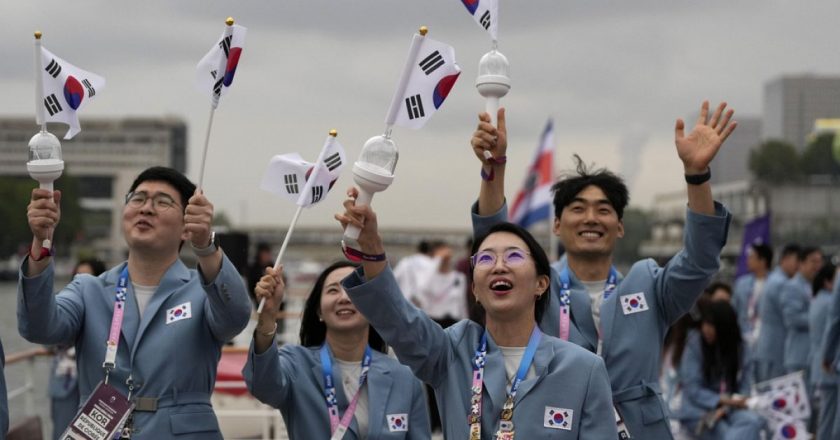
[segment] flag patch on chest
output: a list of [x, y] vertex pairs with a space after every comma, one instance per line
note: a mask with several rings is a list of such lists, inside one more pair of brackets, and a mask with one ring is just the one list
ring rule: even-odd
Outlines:
[[389, 430], [391, 432], [408, 432], [408, 422], [406, 413], [402, 413], [400, 414], [391, 414], [387, 415]]
[[168, 309], [166, 315], [166, 324], [170, 324], [174, 322], [186, 319], [190, 319], [192, 317], [191, 310], [191, 302], [187, 302], [172, 308]]
[[546, 406], [544, 414], [544, 427], [549, 428], [556, 429], [571, 430], [573, 421], [573, 410], [564, 408], [559, 408]]
[[649, 309], [644, 292], [635, 293], [624, 295], [620, 297], [620, 302], [624, 315], [632, 314], [649, 310]]

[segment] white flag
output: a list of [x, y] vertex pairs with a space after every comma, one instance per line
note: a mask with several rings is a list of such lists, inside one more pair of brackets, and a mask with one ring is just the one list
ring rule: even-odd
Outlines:
[[401, 78], [400, 85], [392, 102], [386, 121], [386, 125], [396, 124], [408, 128], [417, 129], [422, 128], [436, 110], [440, 108], [460, 74], [461, 70], [455, 60], [455, 53], [453, 47], [427, 37], [415, 34], [409, 53], [409, 59]]
[[[71, 139], [81, 131], [77, 112], [104, 89], [105, 81], [102, 77], [78, 68], [56, 56], [42, 46], [41, 51], [42, 101], [39, 105], [44, 105], [44, 112], [36, 112], [36, 118], [39, 125], [45, 122], [58, 122], [66, 124], [70, 127], [63, 139]], [[46, 121], [39, 120], [42, 114]]]
[[299, 154], [295, 153], [274, 156], [271, 160], [262, 180], [261, 188], [269, 192], [285, 197], [300, 206], [309, 207], [323, 200], [339, 176], [346, 162], [346, 156], [343, 148], [333, 136], [329, 136], [319, 156], [319, 160], [314, 164], [303, 160]]
[[460, 0], [479, 25], [488, 32], [494, 41], [497, 41], [498, 23], [498, 0]]
[[219, 40], [199, 62], [196, 69], [196, 86], [202, 93], [208, 93], [211, 97], [214, 108], [218, 105], [219, 97], [224, 95], [232, 84], [236, 70], [244, 45], [247, 28], [234, 24], [230, 26], [226, 26], [225, 30]]

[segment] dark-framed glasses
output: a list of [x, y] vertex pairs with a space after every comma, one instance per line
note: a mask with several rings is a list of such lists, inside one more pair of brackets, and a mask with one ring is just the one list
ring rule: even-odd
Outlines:
[[153, 209], [159, 212], [164, 211], [176, 206], [179, 206], [172, 197], [165, 193], [157, 193], [151, 197], [146, 191], [134, 191], [136, 192], [131, 192], [126, 195], [126, 205], [133, 208], [138, 209], [145, 205], [147, 200], [151, 198]]
[[[501, 256], [503, 261], [507, 266], [512, 267], [521, 266], [527, 259], [530, 254], [529, 252], [518, 248], [509, 248], [504, 251]], [[471, 256], [471, 263], [474, 268], [486, 268], [493, 267], [496, 263], [499, 255], [496, 252], [488, 250], [478, 252]]]

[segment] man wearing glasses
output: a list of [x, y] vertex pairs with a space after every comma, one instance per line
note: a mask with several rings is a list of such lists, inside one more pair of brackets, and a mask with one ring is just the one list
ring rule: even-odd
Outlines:
[[[178, 438], [189, 439], [222, 438], [210, 401], [222, 345], [245, 328], [250, 314], [250, 302], [244, 285], [237, 271], [216, 243], [211, 227], [214, 206], [184, 175], [170, 168], [152, 167], [142, 172], [132, 184], [123, 208], [122, 231], [129, 249], [128, 260], [97, 277], [79, 274], [57, 294], [53, 295], [54, 268], [51, 249], [44, 248], [43, 243], [59, 223], [61, 193], [34, 188], [27, 212], [33, 240], [29, 254], [21, 264], [18, 288], [18, 318], [20, 335], [33, 343], [72, 345], [76, 347], [82, 405], [104, 380], [135, 404], [127, 423], [132, 439]], [[198, 261], [197, 270], [188, 269], [178, 257], [184, 241], [188, 241]]]

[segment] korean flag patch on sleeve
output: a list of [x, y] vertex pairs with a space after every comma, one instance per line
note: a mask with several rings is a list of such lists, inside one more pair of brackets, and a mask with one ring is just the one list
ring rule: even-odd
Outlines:
[[166, 324], [170, 324], [174, 322], [186, 319], [190, 319], [192, 317], [191, 312], [191, 302], [187, 302], [172, 308], [168, 309], [166, 315]]
[[408, 421], [406, 412], [400, 414], [391, 414], [387, 415], [387, 419], [390, 432], [408, 432]]
[[564, 408], [559, 408], [546, 406], [544, 414], [544, 427], [553, 429], [572, 430], [573, 418], [573, 410]]
[[624, 295], [620, 297], [620, 302], [623, 314], [628, 315], [649, 310], [649, 309], [644, 292], [635, 293]]

